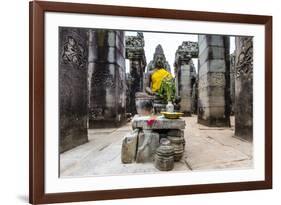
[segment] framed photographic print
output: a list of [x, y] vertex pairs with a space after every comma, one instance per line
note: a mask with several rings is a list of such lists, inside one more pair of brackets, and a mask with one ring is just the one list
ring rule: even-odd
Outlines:
[[264, 189], [270, 189], [272, 185], [272, 16], [267, 16], [146, 8], [112, 6], [85, 4], [32, 1], [30, 7], [30, 203], [49, 203], [159, 196]]

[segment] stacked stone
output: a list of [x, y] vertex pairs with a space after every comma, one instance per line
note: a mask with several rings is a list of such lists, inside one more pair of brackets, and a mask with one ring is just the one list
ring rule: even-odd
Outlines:
[[125, 36], [126, 52], [126, 58], [129, 59], [130, 63], [130, 72], [129, 91], [127, 96], [130, 100], [128, 105], [127, 106], [127, 112], [132, 113], [133, 115], [137, 113], [135, 103], [135, 93], [143, 91], [143, 84], [144, 73], [146, 65], [146, 59], [144, 49], [144, 45], [145, 45], [143, 33], [139, 32], [138, 32], [136, 36]]
[[89, 108], [89, 128], [108, 127], [117, 127], [122, 125], [126, 120], [126, 92], [125, 59], [124, 31], [105, 30], [99, 29], [101, 30], [89, 30], [89, 56], [88, 60], [89, 64], [88, 68]]
[[196, 71], [193, 63], [192, 58], [197, 58], [198, 56], [198, 42], [184, 41], [178, 48], [175, 55], [175, 64], [174, 62], [175, 70], [176, 81], [177, 95], [181, 97], [180, 108], [180, 112], [184, 112], [184, 116], [190, 116], [192, 111], [192, 96], [193, 84], [195, 83], [196, 77]]
[[[133, 131], [132, 133], [125, 136], [123, 140], [122, 147], [121, 157], [122, 163], [134, 163], [132, 162], [140, 163], [151, 162], [156, 159], [155, 166], [161, 170], [170, 170], [174, 161], [178, 161], [182, 158], [184, 151], [185, 143], [184, 139], [184, 135], [185, 121], [181, 119], [173, 119], [173, 120], [165, 118], [162, 116], [155, 116], [155, 118], [151, 118], [150, 116], [140, 116], [136, 115], [132, 121]], [[169, 141], [169, 145], [173, 151], [167, 151], [166, 147], [161, 148], [160, 143], [161, 140]], [[165, 144], [164, 146], [169, 146]]]
[[225, 36], [213, 35], [199, 35], [199, 68], [198, 91], [198, 123], [203, 124], [209, 126], [230, 126], [230, 94], [229, 89], [230, 85], [229, 72], [230, 67], [229, 62], [229, 37]]
[[157, 169], [163, 171], [169, 171], [173, 169], [174, 167], [174, 147], [169, 140], [165, 139], [162, 139], [160, 143], [160, 146], [157, 148], [156, 153], [154, 156], [154, 164]]
[[169, 130], [167, 133], [167, 139], [170, 140], [171, 143], [174, 148], [174, 160], [179, 162], [183, 155], [185, 146], [184, 133], [182, 130]]

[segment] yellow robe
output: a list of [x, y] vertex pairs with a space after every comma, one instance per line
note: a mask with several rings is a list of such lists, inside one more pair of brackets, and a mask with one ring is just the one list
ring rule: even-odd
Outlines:
[[157, 92], [160, 88], [162, 82], [164, 78], [168, 77], [172, 77], [171, 73], [170, 73], [163, 68], [159, 69], [153, 72], [152, 76], [151, 77], [152, 84], [152, 88], [151, 88], [153, 92]]

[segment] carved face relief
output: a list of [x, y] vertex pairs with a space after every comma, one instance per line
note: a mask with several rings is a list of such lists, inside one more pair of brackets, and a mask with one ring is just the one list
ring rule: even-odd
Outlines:
[[162, 55], [156, 55], [155, 58], [155, 67], [158, 68], [164, 68], [165, 60], [164, 56]]

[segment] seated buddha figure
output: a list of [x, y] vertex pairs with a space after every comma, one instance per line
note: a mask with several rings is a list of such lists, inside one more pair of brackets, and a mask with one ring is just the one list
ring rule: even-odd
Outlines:
[[154, 64], [154, 65], [150, 71], [148, 71], [148, 83], [149, 87], [146, 87], [146, 92], [151, 95], [155, 95], [156, 98], [159, 98], [163, 100], [167, 103], [167, 101], [174, 101], [175, 99], [175, 84], [174, 79], [171, 73], [164, 68], [165, 58], [166, 57], [162, 54], [157, 54], [159, 55], [155, 55]]

